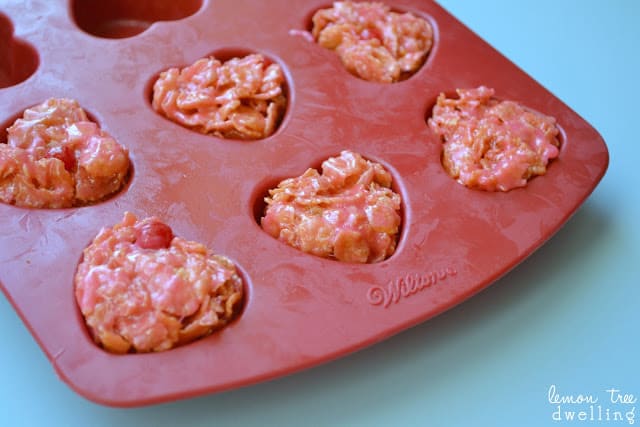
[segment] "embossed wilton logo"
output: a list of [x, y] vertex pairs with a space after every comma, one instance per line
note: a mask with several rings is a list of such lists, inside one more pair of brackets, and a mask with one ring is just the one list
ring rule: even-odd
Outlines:
[[391, 303], [398, 303], [401, 298], [408, 298], [448, 278], [457, 274], [457, 271], [453, 268], [447, 268], [436, 272], [431, 272], [423, 274], [410, 274], [388, 282], [386, 286], [374, 286], [370, 287], [367, 293], [367, 298], [370, 304], [375, 305], [381, 305], [385, 308], [389, 307]]

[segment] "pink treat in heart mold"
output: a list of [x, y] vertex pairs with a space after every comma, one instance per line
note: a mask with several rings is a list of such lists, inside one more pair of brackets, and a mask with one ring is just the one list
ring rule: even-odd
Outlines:
[[113, 353], [164, 351], [207, 335], [227, 324], [237, 315], [243, 301], [243, 283], [232, 262], [223, 256], [216, 255], [202, 244], [174, 236], [170, 227], [155, 217], [140, 220], [128, 211], [121, 222], [112, 227], [104, 227], [83, 253], [83, 258], [75, 276], [75, 296], [90, 332], [97, 344]]
[[261, 221], [263, 229], [273, 236], [296, 248], [308, 253], [347, 262], [372, 263], [382, 261], [394, 253], [401, 222], [400, 209], [401, 197], [391, 189], [392, 177], [380, 164], [364, 159], [360, 154], [344, 150], [339, 156], [328, 159], [322, 163], [322, 173], [310, 168], [302, 176], [285, 180], [274, 189], [270, 190], [264, 217]]
[[232, 58], [224, 63], [213, 57], [203, 58], [182, 69], [171, 68], [161, 73], [153, 88], [153, 108], [168, 119], [199, 132], [225, 138], [247, 140], [265, 138], [274, 133], [283, 116], [287, 101], [284, 92], [284, 73], [278, 64], [268, 62], [262, 54], [252, 54], [241, 58]]
[[501, 101], [493, 98], [494, 90], [483, 86], [475, 89], [457, 89], [459, 99], [449, 99], [442, 93], [438, 98], [433, 114], [429, 121], [430, 128], [441, 137], [444, 144], [442, 158], [443, 166], [451, 176], [467, 187], [490, 191], [508, 191], [515, 188], [525, 186], [528, 180], [537, 175], [545, 175], [549, 161], [557, 157], [559, 153], [559, 131], [554, 118], [532, 111], [513, 101]]
[[61, 208], [85, 205], [99, 201], [113, 194], [123, 187], [130, 169], [128, 150], [88, 118], [85, 112], [75, 100], [63, 98], [51, 98], [38, 105], [25, 110], [23, 116], [7, 129], [8, 140], [6, 144], [0, 144], [0, 201], [22, 207], [43, 208]]
[[365, 80], [382, 83], [393, 83], [408, 78], [420, 68], [433, 44], [433, 29], [426, 20], [411, 13], [400, 13], [393, 11], [387, 4], [376, 2], [362, 2], [338, 1], [330, 8], [318, 10], [312, 18], [313, 24], [312, 35], [319, 45], [335, 51], [348, 71], [356, 76]]

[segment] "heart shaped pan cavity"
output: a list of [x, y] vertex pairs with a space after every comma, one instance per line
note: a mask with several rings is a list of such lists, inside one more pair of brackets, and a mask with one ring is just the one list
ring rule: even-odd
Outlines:
[[533, 110], [520, 101], [498, 97], [494, 89], [484, 86], [473, 88], [460, 88], [455, 91], [443, 92], [431, 106], [425, 120], [432, 133], [436, 134], [442, 144], [441, 163], [446, 172], [464, 186], [477, 190], [505, 192], [526, 186], [529, 180], [546, 174], [548, 168], [559, 155], [562, 148], [563, 131], [555, 117]]
[[37, 69], [39, 65], [39, 59], [37, 51], [29, 44], [22, 40], [14, 37], [14, 29], [11, 20], [0, 12], [0, 89], [10, 87], [18, 84], [29, 78]]
[[[307, 253], [342, 262], [375, 263], [391, 258], [401, 243], [406, 221], [406, 193], [396, 171], [385, 163], [349, 150], [343, 150], [340, 154], [320, 159], [309, 166], [305, 173], [289, 177], [273, 177], [263, 180], [254, 191], [252, 212], [257, 223], [264, 231], [274, 237], [279, 233], [279, 240]], [[358, 248], [369, 254], [356, 262]], [[285, 212], [296, 212], [291, 219]], [[317, 231], [309, 233], [315, 226]], [[391, 206], [396, 203], [395, 212]], [[382, 238], [387, 244], [380, 244]], [[382, 218], [385, 226], [381, 227]], [[346, 238], [350, 243], [344, 243]]]
[[361, 80], [383, 84], [394, 83], [408, 80], [422, 70], [431, 57], [437, 42], [437, 26], [435, 21], [425, 13], [398, 8], [377, 2], [359, 2], [341, 1], [315, 8], [307, 12], [303, 24], [304, 30], [295, 30], [294, 34], [301, 35], [314, 44], [316, 49], [332, 51], [348, 73]]
[[98, 2], [90, 0], [72, 0], [71, 5], [74, 20], [82, 30], [97, 37], [115, 39], [133, 37], [143, 32], [153, 24], [160, 21], [173, 21], [183, 19], [196, 13], [202, 6], [202, 0], [187, 0], [183, 1], [163, 0], [138, 0], [134, 1], [122, 0], [103, 0]]
[[[282, 61], [267, 54], [243, 47], [224, 47], [205, 54], [184, 64], [169, 64], [150, 78], [145, 87], [145, 96], [149, 105], [156, 113], [172, 123], [189, 131], [230, 141], [248, 142], [268, 139], [276, 136], [285, 122], [293, 100], [293, 92], [290, 85], [289, 71]], [[236, 63], [227, 70], [229, 74], [245, 74], [254, 79], [256, 75], [248, 72], [259, 64], [263, 67], [263, 86], [273, 82], [272, 88], [268, 92], [249, 90], [251, 79], [245, 76], [244, 81], [225, 82], [219, 89], [220, 76], [201, 84], [194, 89], [192, 84], [197, 80], [202, 79], [214, 72], [219, 74], [231, 61]], [[235, 122], [234, 115], [242, 116], [242, 109], [258, 112], [264, 116], [264, 123], [268, 123], [253, 135], [243, 131], [252, 127], [230, 126], [224, 130], [220, 130], [217, 125], [225, 126]], [[185, 106], [181, 98], [194, 97], [196, 93], [201, 99], [189, 106]], [[164, 103], [172, 99], [175, 92], [179, 92], [178, 101], [168, 106]], [[226, 95], [237, 91], [242, 94], [230, 102]], [[235, 101], [239, 101], [239, 106], [233, 107], [225, 114], [220, 113]], [[267, 112], [263, 111], [255, 104], [256, 100], [264, 105]], [[166, 77], [170, 69], [179, 71], [171, 77]], [[274, 81], [281, 81], [274, 95]], [[221, 66], [217, 69], [212, 58], [220, 62]], [[277, 80], [274, 76], [273, 69], [279, 69]], [[158, 100], [153, 100], [157, 95], [156, 91], [161, 91]], [[271, 112], [270, 107], [277, 107]], [[209, 126], [214, 121], [216, 126]]]
[[[34, 157], [31, 148], [26, 150], [9, 147], [3, 153], [2, 160], [8, 161], [0, 166], [0, 203], [15, 205], [22, 208], [48, 209], [70, 208], [92, 206], [122, 195], [128, 190], [134, 173], [134, 166], [130, 153], [126, 144], [113, 138], [94, 115], [83, 106], [76, 104], [74, 100], [61, 98], [57, 99], [52, 98], [36, 105], [32, 105], [0, 122], [0, 144], [6, 146], [9, 139], [9, 129], [21, 118], [25, 124], [15, 131], [21, 144], [39, 138], [28, 133], [33, 131], [32, 122], [23, 119], [26, 109], [42, 108], [46, 104], [49, 111], [47, 120], [51, 121], [51, 114], [72, 114], [68, 109], [77, 108], [82, 110], [87, 119], [73, 123], [75, 131], [68, 130], [72, 127], [67, 125], [65, 141], [61, 146], [53, 137], [47, 145], [51, 151], [43, 157]], [[72, 188], [67, 191], [68, 187], [61, 184], [67, 179], [53, 169], [35, 165], [50, 157], [54, 157], [64, 162], [64, 167], [70, 175]], [[108, 165], [92, 162], [86, 163], [92, 151], [95, 160], [97, 152], [87, 144], [89, 140], [98, 136], [103, 148], [99, 151], [101, 160], [110, 159]], [[80, 130], [84, 145], [69, 141], [71, 133]], [[109, 177], [102, 176], [94, 170], [96, 166], [103, 169], [107, 167], [114, 174]], [[56, 129], [59, 138], [62, 126], [58, 117], [58, 122], [47, 130]], [[126, 166], [122, 164], [118, 165], [119, 154], [126, 155]], [[16, 182], [22, 182], [25, 177], [32, 183], [15, 187]], [[26, 174], [14, 168], [15, 162], [22, 167]], [[25, 160], [24, 152], [29, 152], [27, 158], [40, 160]], [[58, 112], [67, 109], [67, 113]], [[58, 113], [50, 113], [56, 109]]]

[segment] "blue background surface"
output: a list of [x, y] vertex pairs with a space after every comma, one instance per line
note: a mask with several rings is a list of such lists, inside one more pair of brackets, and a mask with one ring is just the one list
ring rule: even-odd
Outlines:
[[[606, 389], [615, 388], [640, 398], [640, 233], [639, 150], [640, 2], [633, 0], [600, 1], [548, 0], [517, 2], [510, 0], [440, 0], [448, 10], [590, 122], [603, 135], [610, 151], [610, 168], [600, 185], [564, 228], [522, 264], [479, 295], [440, 316], [361, 352], [301, 373], [238, 390], [173, 403], [133, 409], [116, 409], [96, 405], [77, 395], [55, 375], [54, 370], [6, 299], [0, 296], [0, 423], [4, 426], [35, 425], [94, 426], [146, 426], [183, 425], [193, 426], [406, 425], [462, 426], [631, 425], [627, 418], [615, 422], [613, 411], [625, 413], [635, 407], [635, 421], [640, 423], [640, 400], [632, 405], [612, 404]], [[561, 395], [594, 395], [603, 411], [603, 420], [562, 422], [552, 420], [557, 407], [548, 402], [548, 390], [553, 384]], [[561, 411], [588, 409], [588, 405], [564, 404]], [[610, 421], [604, 417], [609, 408]]]

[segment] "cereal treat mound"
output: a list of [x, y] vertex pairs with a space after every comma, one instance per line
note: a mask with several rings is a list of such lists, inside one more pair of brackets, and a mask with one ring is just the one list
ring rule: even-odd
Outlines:
[[493, 89], [482, 86], [474, 89], [457, 89], [458, 99], [451, 99], [440, 93], [428, 123], [431, 130], [439, 136], [443, 143], [442, 163], [449, 175], [467, 187], [488, 191], [508, 191], [514, 188], [525, 186], [531, 177], [545, 174], [550, 160], [556, 158], [559, 153], [559, 132], [554, 118], [532, 111], [513, 101], [495, 99]]
[[174, 236], [170, 227], [154, 217], [139, 221], [132, 213], [126, 212], [122, 222], [110, 228], [103, 228], [85, 251], [75, 277], [75, 296], [90, 332], [96, 343], [108, 351], [116, 353], [162, 351], [193, 341], [223, 327], [237, 315], [243, 300], [243, 283], [233, 263], [223, 256], [215, 255], [203, 245]]
[[375, 82], [390, 83], [406, 79], [418, 70], [424, 62], [433, 42], [433, 29], [427, 21], [412, 14], [392, 12], [388, 6], [381, 3], [343, 1], [345, 2], [334, 2], [332, 8], [318, 10], [313, 17], [312, 37], [322, 46], [335, 51], [349, 72], [362, 79]]
[[210, 134], [223, 138], [247, 140], [266, 138], [275, 132], [284, 114], [287, 102], [284, 93], [285, 78], [281, 67], [275, 63], [269, 63], [261, 54], [252, 54], [241, 58], [233, 58], [223, 63], [214, 57], [200, 59], [193, 64], [182, 69], [172, 68], [161, 73], [153, 88], [152, 106], [158, 113], [183, 126], [204, 134]]
[[266, 232], [291, 246], [308, 253], [345, 262], [362, 263], [374, 263], [384, 260], [394, 253], [401, 223], [400, 207], [402, 198], [391, 189], [392, 177], [380, 164], [365, 160], [360, 154], [344, 150], [339, 157], [330, 158], [322, 163], [322, 173], [310, 168], [302, 176], [284, 180], [276, 188], [269, 191], [270, 196], [265, 199], [267, 204], [261, 225]]
[[51, 98], [41, 104], [25, 110], [23, 116], [7, 129], [8, 140], [6, 144], [0, 144], [0, 201], [22, 207], [41, 208], [64, 208], [84, 205], [99, 201], [121, 189], [126, 181], [130, 166], [128, 151], [95, 123], [89, 120], [85, 112], [75, 100]]

